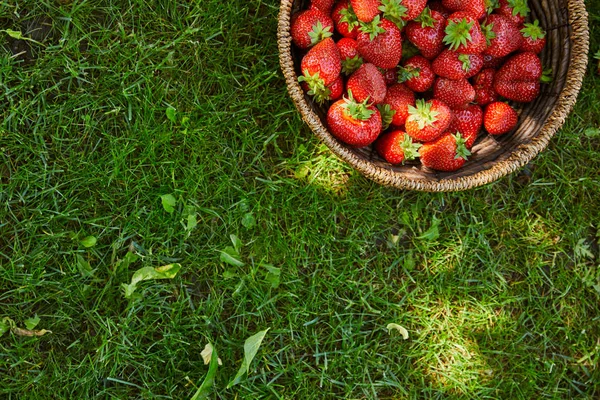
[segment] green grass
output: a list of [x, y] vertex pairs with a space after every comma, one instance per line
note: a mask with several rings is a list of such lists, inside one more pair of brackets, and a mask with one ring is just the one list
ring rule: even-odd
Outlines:
[[[289, 100], [279, 68], [276, 41], [277, 1], [78, 0], [62, 6], [52, 0], [8, 0], [0, 3], [0, 25], [40, 42], [25, 44], [4, 34], [0, 62], [0, 318], [9, 317], [21, 327], [36, 314], [41, 318], [38, 328], [53, 331], [42, 337], [25, 337], [7, 333], [0, 337], [0, 399], [142, 398], [190, 399], [208, 371], [200, 354], [208, 340], [215, 345], [223, 362], [216, 375], [214, 399], [465, 399], [592, 399], [600, 397], [600, 285], [598, 241], [600, 237], [600, 141], [593, 128], [600, 128], [600, 78], [590, 66], [577, 106], [551, 145], [524, 170], [482, 188], [464, 193], [434, 194], [400, 191], [378, 186], [350, 169], [314, 138]], [[183, 265], [176, 279], [140, 282], [139, 299], [125, 300], [121, 287], [138, 268], [176, 263]], [[244, 339], [269, 327], [269, 331], [243, 383], [226, 390], [242, 361]], [[231, 245], [230, 234], [241, 238], [241, 267], [221, 263], [219, 251]], [[590, 1], [592, 54], [600, 47], [600, 1]], [[159, 196], [171, 193], [177, 200], [174, 213], [165, 212]], [[280, 284], [274, 286], [265, 263], [281, 269]], [[127, 267], [118, 264], [130, 250], [142, 258]], [[406, 327], [409, 340], [385, 327], [392, 322]], [[79, 241], [91, 234], [98, 242], [88, 249]], [[196, 215], [198, 226], [186, 230], [188, 215]], [[82, 272], [81, 261], [88, 262], [93, 273]], [[176, 108], [172, 122], [165, 110]]]

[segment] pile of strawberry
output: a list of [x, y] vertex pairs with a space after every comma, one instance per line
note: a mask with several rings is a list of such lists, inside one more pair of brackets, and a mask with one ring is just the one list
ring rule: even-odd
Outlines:
[[300, 82], [305, 91], [319, 103], [328, 105], [327, 121], [330, 132], [341, 141], [355, 147], [373, 145], [382, 157], [393, 165], [419, 157], [422, 165], [439, 171], [455, 171], [463, 166], [482, 127], [491, 135], [500, 135], [511, 131], [518, 123], [518, 113], [504, 99], [519, 103], [532, 102], [540, 94], [540, 83], [548, 80], [538, 55], [546, 45], [545, 33], [536, 21], [525, 23], [529, 10], [526, 0], [316, 0], [312, 0], [308, 9], [292, 15], [291, 32], [294, 45], [306, 52], [302, 58]]

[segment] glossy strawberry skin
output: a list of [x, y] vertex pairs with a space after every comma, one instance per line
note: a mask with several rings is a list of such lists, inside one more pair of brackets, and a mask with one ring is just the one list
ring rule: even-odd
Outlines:
[[301, 61], [301, 69], [304, 75], [308, 74], [313, 75], [318, 72], [320, 77], [323, 81], [325, 86], [329, 86], [331, 84], [339, 77], [341, 70], [341, 59], [339, 50], [334, 41], [330, 38], [327, 38], [311, 48]]
[[369, 103], [376, 104], [382, 103], [386, 95], [387, 89], [383, 75], [373, 64], [365, 63], [347, 79], [347, 90], [352, 92], [354, 99], [358, 102], [362, 102], [368, 99]]
[[483, 56], [483, 64], [482, 69], [487, 69], [491, 68], [496, 69], [500, 67], [504, 62], [505, 61], [505, 57], [495, 57], [484, 53]]
[[446, 30], [451, 23], [458, 23], [462, 20], [466, 20], [468, 23], [472, 23], [472, 28], [468, 31], [472, 39], [465, 44], [467, 45], [461, 44], [456, 48], [454, 50], [459, 53], [466, 54], [478, 54], [483, 53], [487, 46], [486, 39], [481, 29], [481, 27], [478, 21], [471, 13], [463, 11], [458, 11], [449, 16], [446, 22]]
[[330, 14], [334, 4], [336, 0], [312, 0], [310, 4], [309, 9], [317, 9], [329, 15]]
[[495, 69], [489, 68], [483, 70], [473, 78], [473, 86], [475, 90], [476, 94], [475, 102], [482, 106], [498, 100], [499, 95], [495, 91], [493, 87], [494, 77], [496, 72]]
[[408, 116], [408, 106], [415, 106], [415, 97], [414, 93], [404, 85], [400, 83], [396, 83], [388, 88], [385, 99], [383, 100], [383, 104], [389, 104], [391, 109], [395, 111], [391, 124], [397, 127], [404, 125]]
[[357, 24], [351, 27], [348, 22], [343, 21], [344, 17], [344, 13], [348, 13], [349, 4], [349, 0], [341, 0], [340, 2], [336, 3], [334, 7], [331, 15], [337, 32], [341, 34], [342, 36], [347, 38], [356, 39], [358, 33], [359, 25]]
[[343, 94], [344, 90], [344, 81], [343, 79], [340, 75], [332, 84], [328, 86], [328, 88], [331, 92], [329, 98], [330, 101], [335, 101], [341, 98]]
[[426, 6], [428, 0], [401, 0], [401, 4], [407, 8], [406, 15], [401, 18], [405, 21], [411, 21], [419, 16]]
[[499, 0], [499, 7], [495, 11], [496, 13], [504, 16], [508, 18], [517, 26], [522, 26], [525, 21], [525, 16], [518, 14], [514, 15], [513, 9], [509, 4], [508, 0]]
[[486, 24], [490, 25], [496, 37], [490, 39], [490, 43], [484, 53], [496, 57], [503, 57], [519, 49], [522, 44], [522, 35], [518, 26], [513, 23], [510, 19], [502, 15], [492, 14], [486, 20]]
[[422, 164], [427, 167], [435, 170], [449, 172], [458, 170], [464, 165], [466, 160], [463, 158], [456, 158], [457, 147], [456, 140], [452, 133], [448, 132], [435, 141], [429, 143], [425, 143], [419, 150], [420, 158]]
[[422, 56], [430, 60], [435, 58], [444, 48], [443, 39], [445, 35], [444, 31], [446, 20], [441, 13], [432, 10], [431, 15], [435, 22], [433, 27], [423, 27], [420, 22], [412, 21], [408, 23], [405, 29], [406, 35], [408, 39], [412, 43], [421, 51]]
[[418, 55], [411, 57], [404, 62], [404, 67], [416, 69], [419, 71], [419, 76], [408, 79], [404, 82], [407, 87], [415, 92], [425, 92], [432, 88], [435, 79], [435, 75], [432, 69], [431, 64], [425, 57]]
[[359, 52], [364, 59], [380, 68], [387, 69], [396, 67], [401, 59], [402, 53], [402, 41], [401, 32], [394, 23], [386, 19], [381, 19], [380, 25], [386, 32], [378, 34], [372, 41], [369, 33], [359, 32], [357, 38], [358, 48]]
[[392, 68], [388, 69], [382, 70], [381, 71], [384, 77], [385, 82], [388, 87], [394, 85], [398, 80], [398, 76], [396, 68]]
[[533, 39], [529, 37], [523, 37], [522, 44], [518, 51], [527, 52], [532, 52], [537, 54], [541, 53], [545, 46], [546, 42], [546, 38], [537, 39]]
[[339, 50], [342, 64], [342, 72], [347, 75], [351, 74], [355, 71], [362, 65], [363, 61], [358, 52], [357, 42], [353, 39], [349, 38], [341, 38], [336, 44]]
[[442, 0], [442, 5], [447, 9], [451, 11], [466, 11], [470, 13], [479, 20], [485, 17], [487, 13], [485, 1], [483, 0]]
[[538, 56], [532, 52], [524, 52], [511, 57], [496, 73], [494, 79], [494, 90], [500, 95], [510, 100], [518, 102], [531, 102], [539, 95], [540, 89], [540, 79], [542, 75], [542, 65]]
[[451, 80], [441, 77], [436, 79], [434, 86], [434, 98], [442, 101], [453, 109], [461, 109], [466, 107], [467, 105], [475, 100], [475, 91], [473, 87], [466, 79], [456, 80]]
[[511, 131], [518, 123], [518, 115], [516, 111], [506, 103], [502, 102], [495, 102], [488, 105], [487, 106], [484, 113], [484, 124], [486, 131], [492, 135], [500, 135]]
[[380, 11], [379, 8], [381, 6], [381, 2], [378, 0], [350, 0], [351, 5], [359, 21], [366, 22], [371, 22]]
[[330, 106], [327, 116], [327, 121], [331, 134], [341, 141], [355, 147], [363, 147], [368, 145], [375, 141], [381, 131], [382, 124], [380, 114], [376, 107], [369, 105], [369, 109], [374, 112], [368, 120], [361, 120], [355, 119], [345, 113], [344, 100], [339, 100]]
[[[463, 55], [454, 51], [448, 50], [444, 50], [432, 63], [432, 69], [435, 74], [441, 77], [453, 80], [458, 80], [472, 77], [480, 71], [483, 65], [483, 56], [479, 54]], [[461, 58], [468, 58], [469, 67], [465, 71]]]
[[447, 8], [443, 5], [442, 1], [438, 0], [436, 0], [428, 3], [428, 7], [429, 7], [431, 11], [435, 11], [439, 13], [443, 16], [444, 19], [447, 19], [452, 12], [452, 11]]
[[454, 133], [460, 132], [465, 141], [465, 146], [469, 149], [472, 147], [481, 129], [483, 122], [483, 111], [479, 105], [469, 105], [467, 108], [459, 110], [453, 110], [454, 118], [447, 132]]
[[425, 126], [424, 128], [420, 128], [417, 121], [407, 118], [405, 125], [405, 129], [407, 134], [417, 141], [426, 142], [432, 141], [440, 137], [449, 127], [452, 121], [453, 117], [451, 109], [442, 101], [435, 99], [429, 101], [432, 110], [437, 112], [436, 120], [433, 124]]
[[307, 49], [313, 45], [312, 40], [309, 34], [314, 28], [319, 21], [324, 28], [328, 28], [330, 33], [333, 34], [334, 28], [332, 19], [326, 14], [319, 10], [305, 10], [296, 14], [293, 19], [290, 30], [293, 42], [299, 49]]
[[392, 165], [402, 164], [405, 160], [405, 153], [402, 147], [402, 143], [405, 138], [406, 133], [401, 130], [396, 130], [382, 134], [375, 143], [375, 148], [379, 155]]

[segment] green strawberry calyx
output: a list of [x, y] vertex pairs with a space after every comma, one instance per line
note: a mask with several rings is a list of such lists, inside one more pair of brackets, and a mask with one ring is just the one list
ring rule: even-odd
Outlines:
[[550, 68], [546, 68], [548, 69], [544, 69], [541, 77], [540, 78], [540, 82], [545, 84], [549, 83], [553, 81], [553, 70]]
[[487, 15], [492, 14], [492, 12], [500, 6], [498, 0], [485, 0], [484, 2], [486, 7]]
[[381, 103], [383, 104], [378, 104], [377, 107], [380, 113], [382, 121], [382, 126], [383, 130], [386, 130], [390, 125], [397, 110], [393, 110], [389, 104], [385, 104]]
[[525, 23], [524, 28], [520, 30], [524, 37], [529, 38], [533, 40], [543, 39], [547, 33], [539, 26], [539, 20], [536, 20], [532, 23]]
[[311, 39], [311, 45], [315, 45], [324, 39], [332, 36], [333, 34], [331, 31], [331, 26], [324, 27], [320, 21], [316, 21], [318, 22], [314, 25], [313, 25], [312, 29], [308, 34]]
[[359, 68], [363, 63], [364, 62], [362, 58], [358, 55], [354, 56], [356, 57], [343, 59], [342, 62], [342, 71], [345, 75], [349, 75], [351, 74]]
[[320, 104], [330, 99], [331, 91], [325, 84], [322, 78], [320, 78], [318, 70], [315, 74], [311, 75], [308, 70], [304, 70], [303, 75], [297, 78], [299, 82], [305, 82], [308, 88], [307, 94], [313, 96], [316, 101]]
[[419, 155], [418, 149], [423, 145], [419, 143], [414, 143], [412, 139], [409, 135], [405, 133], [403, 140], [400, 144], [400, 148], [402, 149], [404, 156], [402, 163], [404, 164], [405, 161], [413, 160], [420, 156]]
[[430, 8], [429, 7], [425, 7], [423, 11], [421, 13], [415, 20], [415, 21], [420, 23], [422, 28], [430, 27], [434, 27], [436, 20], [432, 17]]
[[527, 0], [507, 0], [508, 6], [513, 9], [512, 10], [512, 15], [515, 16], [520, 15], [521, 17], [525, 17], [529, 14], [530, 10], [527, 4]]
[[496, 38], [496, 34], [493, 30], [493, 26], [494, 26], [493, 22], [489, 22], [491, 23], [482, 23], [481, 25], [482, 31], [486, 39], [486, 43], [489, 47], [491, 43], [491, 40]]
[[460, 54], [458, 57], [458, 60], [462, 63], [462, 67], [463, 71], [467, 72], [470, 70], [471, 66], [471, 61], [469, 55], [464, 54]]
[[443, 40], [444, 43], [450, 46], [450, 50], [455, 50], [462, 46], [467, 46], [468, 42], [472, 42], [472, 38], [470, 32], [475, 22], [475, 21], [468, 22], [466, 18], [463, 18], [459, 21], [449, 20], [448, 24], [445, 30], [446, 35]]
[[595, 59], [599, 59], [600, 61], [600, 50], [596, 52], [594, 56]]
[[353, 98], [351, 90], [348, 90], [348, 97], [343, 99], [345, 103], [341, 106], [344, 108], [344, 114], [356, 120], [364, 121], [369, 120], [375, 111], [368, 108], [368, 104], [369, 98], [365, 99], [363, 102], [359, 103]]
[[378, 8], [383, 14], [384, 18], [389, 20], [394, 23], [398, 26], [398, 28], [402, 29], [406, 22], [402, 17], [405, 17], [408, 10], [403, 4], [401, 0], [381, 0], [382, 5]]
[[466, 143], [465, 139], [463, 138], [459, 132], [458, 131], [455, 135], [451, 135], [454, 137], [456, 144], [456, 153], [454, 158], [457, 159], [461, 159], [467, 160], [467, 156], [468, 157], [472, 154], [467, 148], [465, 143]]
[[439, 112], [435, 110], [432, 110], [432, 102], [427, 102], [423, 99], [417, 99], [415, 108], [409, 104], [408, 109], [409, 115], [406, 122], [413, 121], [417, 122], [419, 129], [423, 129], [427, 126], [430, 126], [437, 121], [437, 116]]
[[402, 83], [414, 78], [418, 78], [420, 75], [420, 68], [415, 67], [408, 65], [410, 66], [399, 67], [398, 70], [398, 83]]
[[361, 22], [359, 28], [361, 32], [366, 33], [370, 35], [370, 40], [373, 41], [378, 35], [387, 32], [384, 28], [380, 26], [381, 19], [378, 14], [371, 22], [367, 23]]
[[340, 18], [340, 23], [347, 23], [348, 25], [348, 31], [352, 31], [354, 28], [359, 26], [359, 21], [350, 4], [349, 2], [347, 8], [343, 8], [340, 10], [341, 20]]

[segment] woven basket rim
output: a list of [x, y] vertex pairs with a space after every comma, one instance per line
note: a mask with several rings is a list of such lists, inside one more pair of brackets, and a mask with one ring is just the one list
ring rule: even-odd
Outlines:
[[321, 141], [325, 143], [335, 154], [365, 176], [384, 185], [404, 189], [434, 192], [469, 190], [493, 182], [517, 170], [529, 162], [548, 145], [549, 141], [561, 127], [574, 106], [586, 72], [588, 60], [589, 42], [588, 15], [583, 0], [568, 0], [567, 4], [569, 24], [571, 28], [570, 40], [571, 50], [571, 57], [564, 86], [550, 115], [534, 139], [528, 143], [519, 145], [506, 159], [495, 162], [489, 169], [484, 169], [470, 175], [439, 179], [412, 179], [363, 159], [341, 144], [331, 135], [321, 121], [319, 117], [305, 100], [304, 93], [297, 80], [292, 53], [292, 42], [289, 30], [293, 0], [281, 0], [278, 22], [278, 42], [280, 63], [289, 93], [302, 118]]

